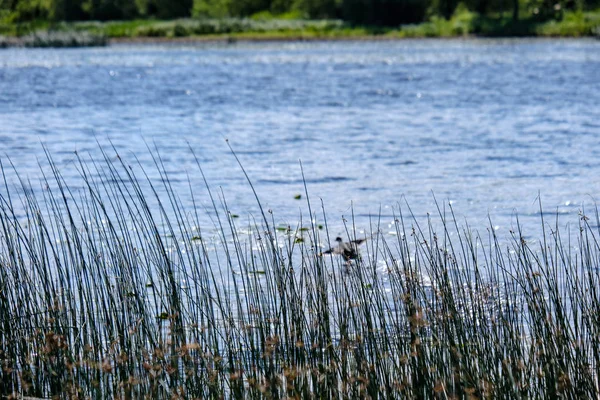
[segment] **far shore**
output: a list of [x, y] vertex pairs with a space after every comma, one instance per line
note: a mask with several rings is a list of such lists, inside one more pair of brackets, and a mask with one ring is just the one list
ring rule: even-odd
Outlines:
[[261, 35], [246, 35], [242, 36], [226, 35], [206, 35], [204, 36], [174, 37], [130, 37], [112, 38], [108, 40], [107, 44], [111, 45], [142, 44], [191, 44], [225, 44], [248, 43], [289, 42], [351, 42], [355, 41], [362, 42], [388, 42], [412, 40], [446, 40], [450, 41], [473, 40], [581, 40], [594, 40], [594, 37], [570, 36], [572, 37], [556, 36], [504, 36], [494, 37], [474, 35], [451, 36], [435, 37], [406, 37], [383, 35], [338, 36], [305, 36], [301, 35], [293, 36]]
[[178, 37], [130, 37], [112, 38], [108, 39], [108, 44], [147, 43], [194, 43], [198, 42], [202, 43], [207, 42], [231, 43], [242, 42], [289, 42], [352, 41], [394, 41], [417, 40], [446, 40], [450, 41], [471, 40], [580, 40], [596, 40], [600, 38], [593, 36], [485, 36], [470, 34], [469, 35], [453, 36], [417, 36], [413, 37], [391, 36], [372, 35], [350, 36], [305, 36], [301, 35], [293, 36], [262, 35], [252, 36], [216, 36], [212, 35], [202, 36]]
[[112, 38], [108, 39], [108, 44], [124, 44], [183, 43], [209, 43], [213, 42], [222, 43], [255, 42], [322, 42], [333, 41], [337, 42], [342, 41], [394, 41], [417, 40], [447, 40], [451, 41], [462, 40], [555, 40], [559, 39], [563, 40], [580, 40], [584, 39], [595, 40], [595, 36], [499, 36], [495, 37], [470, 34], [471, 35], [451, 36], [432, 36], [408, 37], [381, 35], [337, 36], [307, 36], [299, 35], [295, 36], [291, 35], [282, 36], [272, 35], [246, 35], [242, 36], [228, 35], [213, 35], [181, 37], [128, 37]]
[[600, 38], [600, 11], [586, 14], [568, 14], [560, 21], [537, 22], [533, 20], [514, 21], [506, 18], [494, 19], [476, 18], [472, 16], [467, 20], [456, 17], [450, 20], [438, 19], [412, 25], [403, 25], [393, 28], [365, 26], [352, 26], [338, 20], [273, 20], [265, 21], [245, 19], [202, 20], [192, 18], [166, 21], [139, 20], [133, 21], [111, 21], [105, 22], [89, 21], [53, 24], [47, 23], [35, 26], [4, 26], [0, 40], [0, 47], [66, 47], [103, 46], [109, 44], [134, 43], [215, 43], [260, 42], [337, 41], [391, 41], [403, 39], [441, 39], [520, 38]]
[[228, 35], [207, 35], [203, 36], [175, 37], [132, 37], [110, 38], [108, 44], [144, 44], [179, 43], [183, 44], [204, 43], [226, 43], [228, 44], [250, 42], [296, 42], [359, 41], [397, 41], [415, 39], [437, 39], [454, 40], [477, 39], [484, 38], [476, 35], [471, 35], [448, 37], [405, 37], [393, 36], [371, 35], [349, 36], [322, 36], [288, 35], [284, 36], [272, 35], [246, 35], [242, 36]]
[[68, 40], [63, 42], [57, 41], [40, 45], [31, 45], [32, 40], [13, 37], [0, 38], [0, 48], [17, 48], [52, 47], [56, 48], [67, 47], [85, 47], [113, 45], [189, 45], [212, 44], [223, 45], [262, 43], [327, 42], [397, 42], [411, 40], [436, 40], [453, 41], [478, 40], [596, 40], [593, 36], [501, 36], [493, 37], [470, 34], [458, 36], [423, 36], [407, 37], [388, 35], [322, 36], [286, 35], [212, 35], [177, 37], [130, 37], [102, 38], [98, 41], [91, 44], [82, 42], [74, 43]]

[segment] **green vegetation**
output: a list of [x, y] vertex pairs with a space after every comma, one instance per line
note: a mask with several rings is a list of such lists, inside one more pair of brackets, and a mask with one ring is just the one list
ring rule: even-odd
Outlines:
[[108, 38], [226, 36], [244, 38], [323, 38], [377, 36], [400, 37], [445, 37], [467, 35], [498, 36], [591, 36], [600, 32], [600, 0], [463, 0], [341, 0], [138, 0], [134, 1], [116, 0], [0, 0], [0, 36], [22, 36], [41, 31], [83, 31]]
[[[348, 268], [339, 259], [319, 256], [319, 246], [329, 246], [325, 211], [313, 209], [308, 193], [304, 193], [309, 219], [279, 232], [272, 212], [260, 209], [257, 220], [232, 219], [224, 196], [215, 197], [208, 186], [201, 193], [192, 191], [192, 205], [207, 200], [214, 208], [208, 211], [214, 226], [202, 225], [199, 208], [182, 205], [159, 156], [153, 155], [162, 180], [153, 183], [141, 167], [132, 167], [118, 155], [103, 151], [104, 160], [75, 158], [81, 181], [68, 186], [50, 156], [40, 191], [31, 190], [30, 183], [0, 163], [4, 179], [0, 200], [0, 385], [2, 396], [97, 398], [533, 398], [597, 398], [599, 394], [600, 321], [599, 216], [580, 215], [572, 232], [561, 232], [562, 222], [540, 220], [543, 232], [539, 244], [527, 239], [517, 226], [507, 243], [490, 228], [484, 236], [457, 226], [451, 208], [422, 225], [409, 213], [400, 213], [384, 233], [376, 220], [362, 258]], [[358, 237], [353, 224], [349, 224], [345, 237]]]
[[107, 40], [106, 36], [94, 34], [88, 32], [60, 31], [37, 31], [19, 38], [9, 37], [0, 37], [0, 48], [20, 46], [25, 47], [75, 47], [98, 46], [103, 46], [107, 44]]
[[510, 17], [494, 18], [482, 17], [465, 9], [456, 11], [449, 20], [435, 16], [431, 17], [428, 22], [402, 25], [394, 28], [378, 26], [353, 26], [340, 20], [311, 20], [248, 18], [202, 19], [179, 19], [167, 21], [143, 20], [99, 22], [93, 21], [51, 23], [47, 22], [0, 24], [0, 47], [15, 46], [57, 47], [68, 46], [105, 45], [109, 39], [162, 38], [170, 39], [183, 38], [218, 40], [246, 39], [251, 40], [269, 40], [286, 39], [291, 40], [355, 38], [376, 38], [383, 39], [406, 38], [481, 36], [489, 37], [510, 36], [577, 37], [600, 35], [600, 12], [567, 12], [561, 21], [552, 20], [541, 22], [534, 20], [514, 20]]
[[462, 0], [373, 0], [369, 1], [359, 0], [164, 0], [138, 0], [134, 1], [116, 0], [1, 0], [0, 5], [0, 18], [6, 22], [48, 21], [115, 20], [132, 20], [138, 18], [170, 19], [191, 17], [204, 18], [240, 18], [251, 17], [270, 18], [274, 16], [284, 19], [340, 19], [355, 25], [397, 26], [402, 24], [423, 22], [434, 16], [449, 19], [461, 8], [468, 9], [483, 17], [497, 18], [508, 14], [514, 20], [534, 18], [540, 21], [553, 19], [560, 20], [565, 12], [594, 10], [600, 7], [600, 0]]

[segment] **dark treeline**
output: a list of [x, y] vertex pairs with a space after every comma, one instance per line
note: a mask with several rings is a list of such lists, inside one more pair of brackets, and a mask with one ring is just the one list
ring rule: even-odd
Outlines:
[[[436, 16], [448, 19], [453, 15], [459, 6], [459, 0], [0, 0], [0, 20], [8, 23], [41, 20], [49, 21], [120, 20], [144, 18], [171, 19], [185, 17], [212, 18], [247, 17], [260, 13], [267, 15], [292, 15], [302, 18], [328, 18], [341, 19], [352, 24], [393, 26], [401, 24], [422, 22]], [[600, 6], [600, 0], [462, 0], [459, 9], [467, 9], [483, 16], [511, 16], [515, 19], [530, 18], [541, 20], [560, 18], [564, 10], [582, 10], [595, 9]]]

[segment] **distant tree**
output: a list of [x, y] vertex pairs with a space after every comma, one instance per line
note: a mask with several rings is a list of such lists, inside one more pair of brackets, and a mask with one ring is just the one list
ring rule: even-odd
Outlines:
[[569, 8], [573, 9], [576, 8], [574, 2], [571, 2], [571, 7], [569, 7], [569, 0], [526, 0], [525, 5], [528, 10], [532, 15], [534, 19], [541, 21], [552, 19], [558, 20], [562, 19], [563, 15], [565, 9]]
[[82, 8], [81, 0], [52, 0], [49, 12], [49, 19], [56, 21], [73, 21], [82, 20], [86, 19], [85, 14]]
[[147, 13], [162, 19], [171, 19], [191, 16], [193, 5], [193, 0], [150, 0], [147, 4]]
[[[400, 24], [421, 22], [424, 19], [428, 5], [427, 1], [423, 0], [343, 0], [342, 5], [342, 15], [344, 19], [356, 24], [378, 25], [395, 26]], [[444, 1], [456, 1], [454, 0], [441, 0]]]
[[228, 9], [231, 16], [241, 17], [245, 16], [249, 16], [255, 13], [266, 10], [270, 10], [271, 0], [232, 0], [229, 4]]
[[[458, 0], [433, 0], [431, 6], [431, 13], [435, 15], [441, 16], [446, 19], [450, 19], [454, 13], [456, 9], [458, 4]], [[479, 8], [487, 8], [487, 2], [490, 0], [473, 0], [468, 2], [468, 8], [471, 9], [476, 10]]]
[[195, 17], [216, 18], [223, 18], [229, 16], [229, 0], [194, 0], [193, 7], [192, 15]]
[[49, 18], [52, 6], [51, 0], [0, 0], [0, 11], [5, 11], [1, 14], [10, 15], [10, 19], [14, 21], [29, 21], [39, 19], [43, 20]]
[[341, 4], [341, 0], [295, 0], [293, 7], [301, 12], [311, 18], [335, 18], [339, 17]]
[[484, 15], [488, 12], [489, 6], [491, 2], [490, 0], [467, 0], [465, 3], [468, 9], [472, 10], [480, 14], [480, 15]]
[[471, 10], [483, 16], [493, 13], [512, 12], [513, 20], [518, 20], [519, 18], [521, 4], [520, 0], [464, 0], [456, 6], [456, 9], [460, 9], [462, 5]]
[[138, 11], [138, 7], [135, 2], [128, 0], [86, 0], [82, 6], [83, 10], [87, 13], [90, 19], [95, 20], [121, 20], [132, 19], [136, 17], [140, 14]]
[[271, 3], [269, 9], [274, 15], [285, 13], [291, 11], [294, 5], [294, 0], [271, 0]]
[[[147, 16], [167, 19], [191, 16], [218, 18], [230, 16], [243, 17], [262, 11], [269, 11], [275, 15], [291, 11], [300, 11], [303, 15], [313, 18], [341, 18], [354, 24], [396, 26], [400, 24], [422, 22], [429, 16], [435, 15], [450, 19], [457, 9], [459, 0], [0, 0], [0, 18], [6, 21], [24, 22], [34, 20], [44, 19], [56, 21], [130, 19]], [[518, 20], [523, 12], [538, 20], [561, 19], [565, 10], [587, 10], [600, 8], [600, 0], [460, 0], [465, 8], [483, 15], [511, 12], [514, 20]]]

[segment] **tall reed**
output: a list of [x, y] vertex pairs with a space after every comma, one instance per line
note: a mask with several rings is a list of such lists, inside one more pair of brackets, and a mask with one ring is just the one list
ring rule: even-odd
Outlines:
[[[31, 190], [32, 183], [19, 176], [15, 167], [0, 161], [4, 185], [0, 193], [0, 379], [1, 395], [70, 398], [427, 398], [597, 398], [599, 394], [600, 321], [598, 211], [590, 217], [582, 212], [575, 232], [562, 232], [558, 218], [550, 224], [541, 219], [543, 233], [538, 245], [529, 244], [518, 225], [508, 242], [499, 238], [491, 227], [484, 236], [457, 224], [451, 207], [440, 207], [438, 215], [422, 222], [413, 216], [408, 205], [399, 205], [391, 234], [383, 234], [380, 220], [371, 221], [369, 241], [360, 258], [348, 266], [336, 258], [320, 256], [322, 246], [329, 247], [330, 231], [323, 205], [312, 204], [306, 190], [307, 216], [299, 216], [298, 225], [279, 229], [272, 211], [259, 208], [259, 215], [242, 222], [228, 210], [225, 194], [213, 192], [209, 184], [200, 193], [190, 185], [191, 206], [182, 202], [158, 153], [152, 153], [160, 179], [154, 181], [141, 165], [131, 166], [112, 148], [100, 148], [101, 158], [75, 156], [81, 182], [68, 184], [50, 155], [41, 173], [41, 190]], [[345, 222], [347, 240], [358, 237], [352, 218]], [[200, 199], [208, 200], [213, 209], [201, 211]]]

